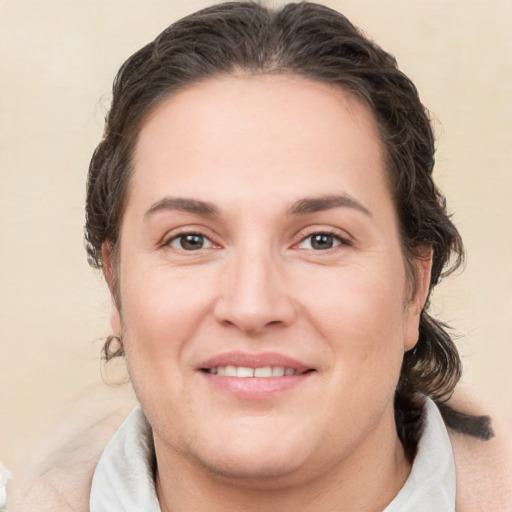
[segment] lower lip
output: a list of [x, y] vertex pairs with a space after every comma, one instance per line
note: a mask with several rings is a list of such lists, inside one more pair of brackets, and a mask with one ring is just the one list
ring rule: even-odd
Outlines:
[[314, 372], [310, 372], [298, 375], [260, 378], [250, 377], [244, 378], [205, 373], [201, 372], [211, 386], [222, 391], [226, 392], [243, 399], [261, 400], [282, 392], [292, 389], [308, 380]]

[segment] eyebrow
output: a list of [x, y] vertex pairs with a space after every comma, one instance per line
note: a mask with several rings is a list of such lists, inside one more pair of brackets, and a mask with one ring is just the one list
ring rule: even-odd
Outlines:
[[[346, 207], [355, 209], [371, 217], [371, 212], [362, 204], [350, 196], [345, 195], [332, 195], [308, 198], [301, 199], [292, 204], [288, 211], [289, 215], [307, 214], [340, 207]], [[144, 216], [147, 217], [157, 212], [165, 210], [171, 210], [210, 216], [215, 217], [220, 215], [218, 209], [211, 203], [201, 200], [182, 198], [165, 197], [161, 200], [153, 204]]]
[[147, 217], [157, 212], [164, 210], [171, 210], [210, 216], [219, 216], [219, 210], [211, 203], [199, 200], [183, 198], [164, 197], [165, 198], [153, 204], [149, 210], [145, 213], [144, 217]]
[[339, 207], [343, 207], [352, 208], [372, 217], [370, 210], [357, 200], [348, 195], [332, 195], [308, 198], [301, 199], [295, 202], [289, 209], [289, 214], [308, 214]]

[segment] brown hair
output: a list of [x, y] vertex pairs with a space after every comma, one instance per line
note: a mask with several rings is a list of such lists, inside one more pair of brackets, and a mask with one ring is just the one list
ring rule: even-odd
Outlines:
[[[354, 95], [372, 109], [385, 148], [391, 188], [398, 215], [404, 259], [413, 284], [412, 262], [427, 248], [432, 248], [433, 260], [430, 290], [447, 274], [459, 266], [463, 260], [463, 245], [459, 234], [447, 213], [444, 198], [433, 182], [434, 138], [428, 112], [422, 104], [414, 84], [398, 69], [395, 59], [366, 37], [341, 14], [324, 6], [306, 2], [271, 9], [254, 2], [229, 2], [207, 8], [182, 19], [168, 27], [157, 38], [130, 57], [121, 68], [114, 82], [112, 106], [107, 118], [104, 136], [91, 159], [87, 189], [86, 219], [86, 241], [90, 264], [101, 269], [101, 247], [109, 243], [115, 259], [120, 227], [132, 168], [131, 161], [138, 134], [147, 117], [163, 99], [179, 89], [217, 75], [242, 71], [248, 73], [291, 73], [340, 87]], [[411, 458], [415, 449], [423, 395], [430, 396], [440, 404], [450, 396], [461, 375], [460, 358], [445, 325], [427, 314], [428, 303], [420, 318], [419, 337], [416, 347], [405, 354], [395, 401], [398, 432]], [[451, 410], [440, 405], [449, 425], [485, 438], [491, 435], [487, 420], [464, 416], [464, 421], [455, 420]], [[103, 351], [107, 359], [122, 354], [122, 349], [112, 352], [109, 339]], [[118, 289], [114, 284], [114, 295], [120, 307]]]

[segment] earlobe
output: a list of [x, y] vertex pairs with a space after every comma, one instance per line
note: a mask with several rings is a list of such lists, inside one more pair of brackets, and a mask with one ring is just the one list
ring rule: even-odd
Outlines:
[[110, 323], [112, 331], [115, 337], [120, 337], [122, 333], [122, 326], [120, 313], [117, 306], [116, 301], [111, 293], [111, 304]]
[[419, 335], [419, 324], [422, 312], [426, 303], [430, 289], [430, 284], [433, 256], [433, 250], [429, 246], [418, 250], [418, 257], [414, 259], [413, 263], [415, 275], [414, 288], [412, 297], [407, 305], [404, 347], [405, 351], [410, 350], [416, 345]]

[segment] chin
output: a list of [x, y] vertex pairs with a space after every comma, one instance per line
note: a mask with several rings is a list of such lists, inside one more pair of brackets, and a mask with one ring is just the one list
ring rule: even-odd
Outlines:
[[263, 487], [268, 488], [288, 480], [295, 480], [296, 476], [301, 473], [301, 468], [307, 467], [314, 449], [314, 443], [309, 443], [309, 450], [304, 440], [314, 438], [313, 433], [306, 433], [303, 428], [278, 428], [272, 421], [272, 428], [261, 421], [242, 423], [241, 428], [219, 428], [216, 435], [196, 439], [193, 444], [189, 445], [188, 456], [193, 459], [211, 474], [225, 479], [236, 480], [240, 485], [245, 481], [253, 485], [259, 484]]
[[251, 485], [251, 487], [271, 488], [283, 485], [283, 480], [294, 480], [296, 476], [305, 465], [305, 460], [294, 460], [284, 454], [274, 453], [269, 457], [261, 449], [256, 453], [248, 454], [247, 452], [243, 453], [223, 453], [221, 457], [217, 456], [213, 457], [202, 455], [199, 461], [203, 467], [211, 474], [223, 479], [235, 481], [240, 485]]

